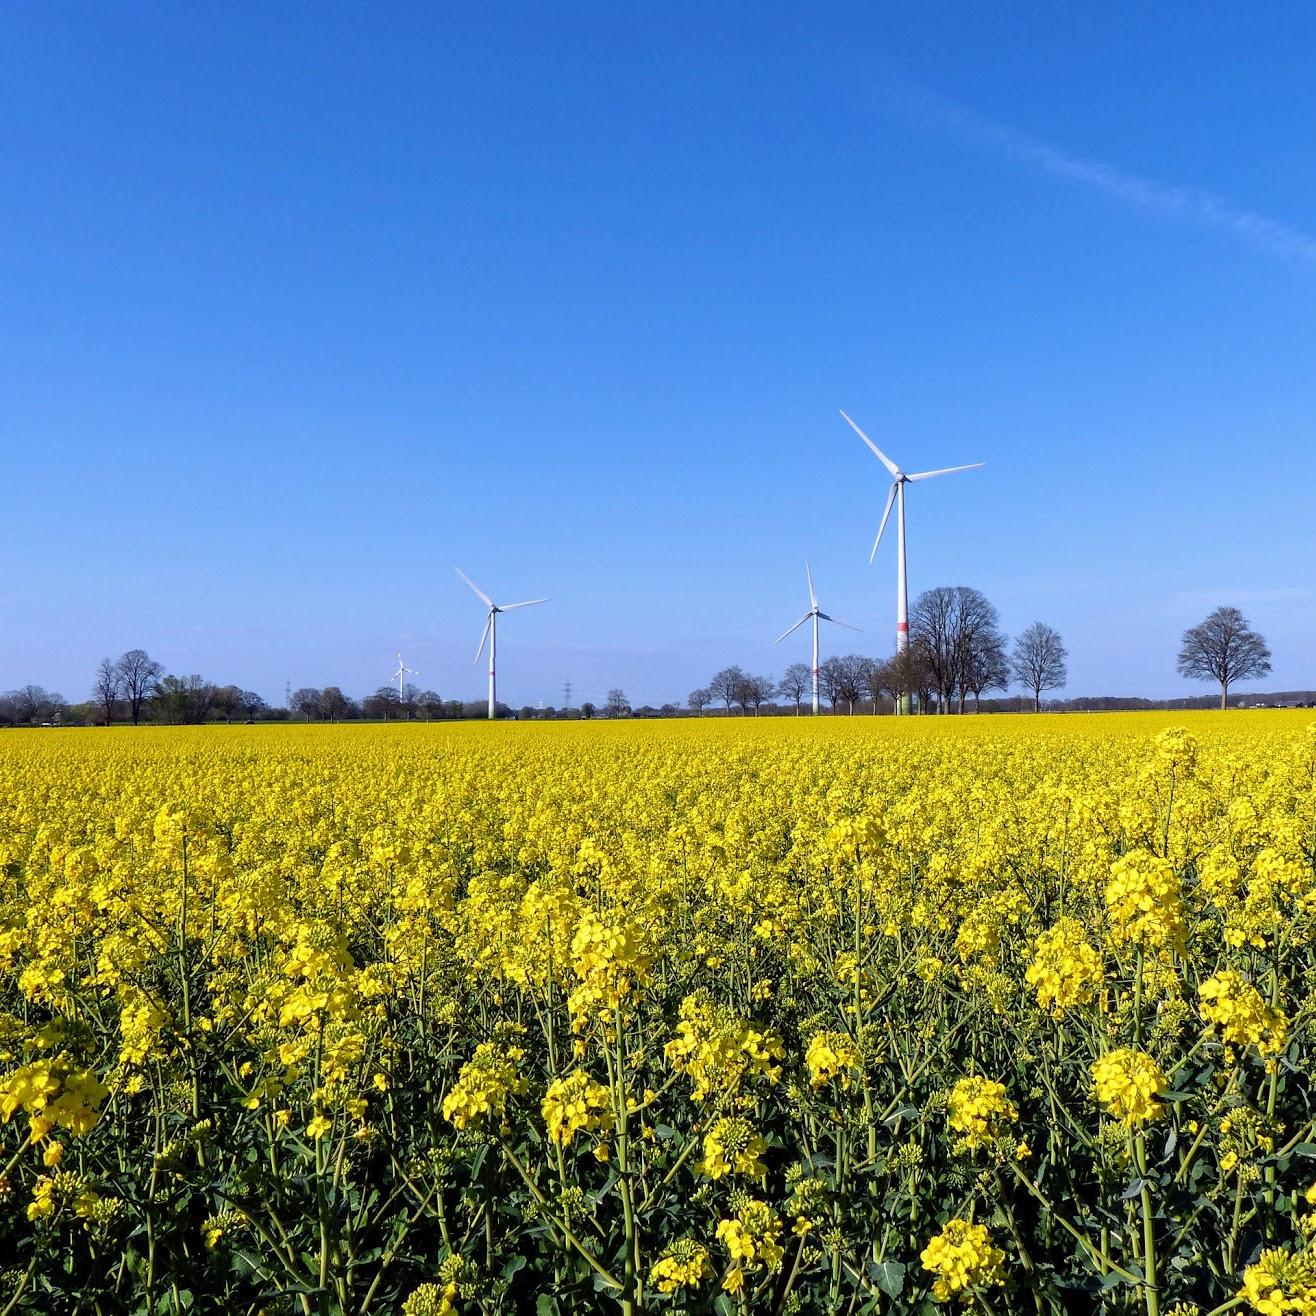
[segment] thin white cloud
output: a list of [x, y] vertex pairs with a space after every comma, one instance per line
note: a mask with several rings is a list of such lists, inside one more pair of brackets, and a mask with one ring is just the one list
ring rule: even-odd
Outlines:
[[1097, 160], [1072, 154], [1020, 130], [991, 119], [926, 89], [896, 78], [891, 85], [903, 107], [925, 123], [987, 147], [1061, 181], [1093, 190], [1135, 207], [1222, 231], [1269, 255], [1308, 268], [1316, 268], [1316, 237], [1285, 223], [1240, 206], [1229, 199], [1199, 187], [1144, 178]]

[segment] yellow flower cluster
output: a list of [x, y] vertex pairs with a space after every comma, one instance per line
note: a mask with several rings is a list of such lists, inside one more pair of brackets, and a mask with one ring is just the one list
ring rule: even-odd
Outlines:
[[443, 1099], [442, 1115], [460, 1131], [472, 1125], [480, 1129], [502, 1114], [509, 1097], [525, 1091], [528, 1082], [518, 1074], [517, 1063], [524, 1057], [524, 1051], [518, 1047], [489, 1042], [480, 1044], [472, 1058], [464, 1064], [453, 1087]]
[[738, 1294], [744, 1287], [746, 1276], [762, 1271], [771, 1274], [780, 1269], [784, 1251], [779, 1241], [782, 1227], [780, 1219], [768, 1204], [753, 1198], [742, 1201], [733, 1217], [721, 1219], [716, 1226], [716, 1240], [723, 1245], [732, 1262], [721, 1285], [727, 1293]]
[[64, 1128], [76, 1136], [85, 1135], [96, 1125], [101, 1105], [109, 1094], [108, 1088], [90, 1070], [72, 1070], [66, 1060], [42, 1058], [15, 1070], [0, 1085], [0, 1119], [7, 1123], [19, 1108], [28, 1113], [33, 1141], [40, 1141], [55, 1126]]
[[933, 1297], [940, 1302], [958, 1299], [966, 1303], [972, 1302], [977, 1291], [1003, 1284], [1004, 1251], [994, 1246], [986, 1226], [956, 1218], [950, 1221], [941, 1232], [930, 1240], [920, 1255], [923, 1268], [935, 1276], [932, 1288]]
[[1262, 1251], [1256, 1263], [1245, 1268], [1240, 1295], [1259, 1316], [1316, 1316], [1316, 1264], [1306, 1250], [1294, 1253], [1281, 1248], [1270, 1248]]
[[569, 1145], [577, 1132], [596, 1130], [603, 1122], [603, 1113], [609, 1109], [611, 1097], [608, 1088], [594, 1080], [588, 1073], [578, 1068], [564, 1078], [556, 1078], [549, 1084], [541, 1105], [541, 1111], [550, 1140], [559, 1145]]
[[1018, 1118], [1018, 1110], [1006, 1097], [1004, 1084], [972, 1075], [958, 1081], [951, 1091], [948, 1101], [948, 1121], [951, 1128], [961, 1135], [960, 1144], [964, 1150], [975, 1151], [987, 1143], [1008, 1133], [1010, 1127]]
[[696, 1288], [712, 1274], [709, 1253], [705, 1247], [689, 1239], [683, 1239], [672, 1245], [664, 1255], [651, 1267], [650, 1282], [661, 1294], [669, 1295], [681, 1288]]
[[1166, 1090], [1167, 1080], [1154, 1058], [1145, 1052], [1132, 1048], [1120, 1048], [1099, 1058], [1092, 1066], [1092, 1079], [1097, 1100], [1105, 1106], [1108, 1112], [1130, 1127], [1155, 1119], [1163, 1111], [1163, 1105], [1155, 1098]]
[[805, 1062], [809, 1072], [811, 1084], [816, 1090], [836, 1080], [843, 1089], [849, 1088], [853, 1075], [861, 1075], [863, 1071], [861, 1054], [853, 1039], [846, 1033], [831, 1031], [814, 1034], [808, 1044], [805, 1055]]
[[741, 1117], [725, 1117], [717, 1119], [704, 1138], [701, 1172], [715, 1181], [729, 1174], [759, 1179], [766, 1175], [766, 1168], [761, 1159], [768, 1145], [747, 1120]]
[[1169, 860], [1140, 848], [1127, 853], [1111, 865], [1104, 895], [1117, 942], [1130, 942], [1149, 949], [1183, 949], [1184, 928], [1180, 883]]
[[1034, 959], [1025, 971], [1025, 981], [1035, 989], [1038, 1003], [1042, 1008], [1051, 1010], [1061, 1019], [1068, 1009], [1087, 1004], [1095, 998], [1103, 980], [1101, 955], [1088, 943], [1084, 927], [1077, 919], [1066, 916], [1036, 938]]
[[1285, 1014], [1265, 1001], [1257, 989], [1236, 970], [1227, 969], [1214, 974], [1199, 985], [1199, 1012], [1202, 1019], [1218, 1028], [1221, 1040], [1228, 1046], [1255, 1045], [1262, 1057], [1273, 1057], [1283, 1050], [1288, 1024]]

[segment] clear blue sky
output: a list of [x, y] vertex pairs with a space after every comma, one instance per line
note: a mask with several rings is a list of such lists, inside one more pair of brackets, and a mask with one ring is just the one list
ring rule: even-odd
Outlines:
[[894, 544], [866, 563], [886, 487], [881, 469], [835, 413], [844, 406], [907, 470], [982, 460], [987, 469], [918, 487], [910, 496], [910, 587], [966, 582], [987, 592], [1012, 632], [1041, 617], [1066, 636], [1073, 693], [1196, 693], [1173, 673], [1178, 634], [1220, 601], [1239, 604], [1276, 651], [1271, 688], [1315, 685], [1316, 357], [1316, 12], [1289, 5], [440, 5], [26, 3], [0, 14], [0, 689], [32, 681], [82, 699], [99, 657], [142, 645], [169, 667], [282, 695], [285, 680], [365, 692], [387, 680], [398, 648], [442, 696], [478, 697], [480, 607], [450, 569], [458, 563], [497, 598], [554, 597], [501, 628], [501, 694], [514, 703], [590, 698], [619, 683], [635, 702], [679, 699], [727, 661], [772, 674], [807, 654], [803, 630], [775, 649], [771, 640], [805, 609], [803, 559], [812, 559], [824, 606], [865, 629], [836, 643], [881, 655], [893, 646]]

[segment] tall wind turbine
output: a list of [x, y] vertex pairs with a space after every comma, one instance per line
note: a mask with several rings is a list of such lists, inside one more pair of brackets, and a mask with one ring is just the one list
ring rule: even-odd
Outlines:
[[400, 701], [405, 703], [405, 674], [417, 675], [421, 673], [415, 669], [411, 669], [405, 666], [401, 653], [396, 654], [398, 662], [398, 670], [392, 675], [398, 682]]
[[986, 463], [976, 463], [916, 473], [906, 474], [888, 457], [875, 444], [842, 409], [841, 415], [888, 471], [893, 480], [870, 557], [870, 565], [874, 559], [890, 514], [893, 502], [897, 503], [897, 532], [898, 536], [897, 563], [897, 628], [896, 643], [897, 653], [903, 652], [908, 646], [908, 597], [905, 510], [905, 485], [939, 476], [980, 468]]
[[819, 621], [825, 620], [858, 632], [861, 629], [832, 617], [820, 610], [808, 562], [806, 560], [806, 575], [811, 606], [804, 616], [778, 638], [775, 643], [779, 644], [801, 625], [812, 620], [812, 712], [816, 717], [819, 713]]
[[478, 663], [487, 638], [489, 647], [488, 719], [495, 719], [496, 697], [496, 616], [502, 613], [547, 602], [548, 598], [543, 598], [498, 606], [459, 568], [454, 567], [455, 571], [488, 608], [487, 618], [474, 661]]

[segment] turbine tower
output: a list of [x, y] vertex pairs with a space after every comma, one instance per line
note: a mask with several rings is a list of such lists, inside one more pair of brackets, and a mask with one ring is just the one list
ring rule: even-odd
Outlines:
[[[841, 410], [841, 415], [888, 471], [893, 481], [888, 494], [883, 514], [870, 556], [870, 565], [873, 561], [890, 515], [893, 502], [897, 502], [897, 623], [896, 646], [897, 654], [905, 652], [908, 644], [908, 596], [905, 509], [905, 485], [942, 475], [980, 468], [986, 463], [976, 463], [916, 473], [906, 474], [878, 448], [845, 411]], [[900, 712], [908, 712], [906, 695], [900, 701]]]
[[397, 653], [398, 667], [393, 676], [398, 682], [400, 701], [405, 702], [405, 687], [404, 682], [406, 674], [417, 675], [422, 674], [415, 669], [411, 669], [405, 666], [401, 653]]
[[832, 617], [820, 610], [808, 562], [806, 560], [806, 576], [811, 606], [804, 616], [778, 638], [775, 643], [779, 644], [795, 630], [806, 622], [812, 620], [812, 713], [816, 717], [819, 713], [819, 620], [825, 620], [858, 632], [861, 629]]
[[544, 603], [550, 600], [543, 598], [498, 606], [459, 568], [454, 567], [455, 571], [488, 608], [488, 614], [474, 661], [478, 663], [487, 638], [489, 647], [488, 719], [493, 720], [496, 715], [496, 615], [517, 609]]

